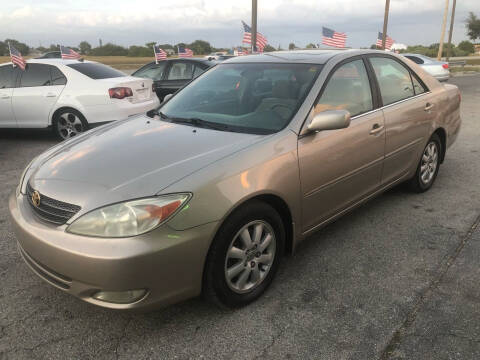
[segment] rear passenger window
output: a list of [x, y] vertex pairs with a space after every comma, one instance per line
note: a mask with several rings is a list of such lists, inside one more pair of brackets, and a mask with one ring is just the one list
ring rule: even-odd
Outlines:
[[426, 92], [426, 90], [424, 86], [420, 83], [416, 77], [412, 74], [412, 78], [415, 95], [418, 95]]
[[150, 66], [141, 69], [134, 73], [132, 76], [151, 79], [155, 81], [161, 80], [167, 63], [166, 61], [163, 61], [158, 64], [154, 64]]
[[199, 67], [200, 66], [195, 66], [195, 70], [193, 76], [193, 78], [195, 78], [202, 74], [205, 70]]
[[371, 90], [366, 69], [362, 60], [355, 60], [339, 67], [333, 74], [329, 80], [327, 85], [320, 99], [314, 108], [314, 112], [316, 113], [328, 110], [336, 110], [341, 109], [348, 110], [352, 117], [372, 110], [373, 106]]
[[424, 64], [424, 60], [420, 58], [415, 56], [411, 56], [407, 55], [406, 57], [411, 60], [417, 64]]
[[9, 88], [13, 88], [14, 86], [14, 78], [13, 73], [14, 75], [14, 70], [12, 65], [6, 65], [0, 67], [0, 89]]
[[67, 81], [66, 77], [63, 74], [58, 68], [54, 66], [50, 66], [51, 73], [51, 77], [52, 85], [65, 85]]
[[170, 70], [168, 74], [167, 80], [187, 80], [192, 79], [193, 73], [193, 65], [189, 63], [183, 62], [176, 62], [171, 65]]
[[381, 57], [372, 57], [370, 60], [376, 75], [379, 85], [384, 106], [413, 96], [415, 95], [409, 70], [393, 59]]
[[22, 73], [20, 83], [20, 87], [31, 87], [46, 86], [51, 85], [51, 81], [50, 68], [48, 65], [40, 64], [28, 64], [26, 68]]

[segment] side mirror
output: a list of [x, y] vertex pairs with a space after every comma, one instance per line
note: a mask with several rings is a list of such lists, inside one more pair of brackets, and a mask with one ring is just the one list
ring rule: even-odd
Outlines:
[[351, 116], [349, 112], [345, 110], [328, 110], [316, 114], [310, 123], [307, 127], [308, 130], [317, 132], [324, 130], [333, 130], [347, 128], [350, 124], [350, 120]]
[[174, 94], [169, 94], [165, 95], [165, 96], [163, 100], [163, 102], [165, 102], [169, 100], [173, 95]]

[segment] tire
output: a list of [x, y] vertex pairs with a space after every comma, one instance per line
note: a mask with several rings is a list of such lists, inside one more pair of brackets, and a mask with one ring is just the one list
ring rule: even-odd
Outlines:
[[412, 191], [419, 193], [425, 192], [433, 186], [439, 170], [440, 164], [440, 157], [443, 151], [441, 141], [437, 134], [433, 134], [427, 143], [423, 151], [414, 177], [409, 181], [409, 185]]
[[[223, 308], [238, 308], [248, 304], [260, 297], [272, 282], [277, 271], [283, 253], [285, 241], [285, 228], [280, 216], [276, 210], [268, 204], [258, 201], [252, 201], [237, 210], [227, 219], [218, 232], [212, 244], [207, 257], [204, 274], [203, 289], [203, 294], [206, 299]], [[246, 247], [245, 234], [246, 229], [252, 241], [251, 247]], [[255, 236], [257, 232], [261, 236]]]
[[75, 136], [89, 129], [88, 123], [84, 116], [78, 111], [74, 109], [69, 108], [65, 108], [58, 112], [55, 116], [53, 120], [52, 129], [57, 138], [61, 140], [66, 140]]

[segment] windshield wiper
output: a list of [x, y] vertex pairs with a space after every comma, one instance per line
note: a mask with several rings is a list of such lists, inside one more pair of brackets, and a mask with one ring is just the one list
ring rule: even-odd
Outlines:
[[165, 119], [169, 118], [162, 112], [156, 109], [153, 109], [147, 112], [147, 116], [148, 116], [152, 118], [155, 116], [160, 116], [160, 118]]
[[231, 131], [231, 127], [229, 125], [217, 123], [212, 122], [198, 118], [193, 117], [191, 118], [170, 118], [171, 121], [177, 123], [181, 123], [191, 125], [202, 128], [208, 128], [216, 130], [225, 131]]

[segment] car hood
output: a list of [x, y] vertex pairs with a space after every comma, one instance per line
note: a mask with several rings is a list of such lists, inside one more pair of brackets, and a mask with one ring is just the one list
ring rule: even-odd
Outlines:
[[125, 200], [154, 195], [173, 183], [218, 160], [230, 155], [259, 141], [266, 136], [219, 131], [166, 122], [149, 118], [144, 115], [124, 121], [120, 121], [101, 127], [53, 148], [40, 156], [34, 164], [29, 180], [31, 186], [42, 194], [55, 199], [81, 206], [82, 210], [95, 208], [103, 205]]

